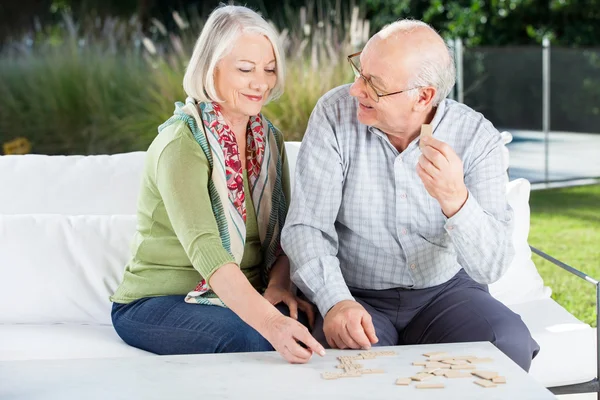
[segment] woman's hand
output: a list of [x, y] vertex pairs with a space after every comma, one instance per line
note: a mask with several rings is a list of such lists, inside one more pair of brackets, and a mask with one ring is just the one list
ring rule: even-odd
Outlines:
[[[307, 328], [294, 319], [285, 316], [277, 311], [269, 316], [265, 321], [263, 325], [264, 329], [260, 332], [271, 344], [277, 352], [289, 362], [294, 364], [305, 363], [309, 361], [314, 351], [321, 356], [325, 356], [325, 350], [309, 332]], [[306, 349], [301, 345], [306, 345]]]
[[263, 297], [269, 301], [274, 306], [282, 302], [288, 306], [290, 313], [290, 317], [295, 320], [298, 320], [298, 308], [308, 316], [309, 325], [312, 329], [314, 325], [315, 315], [315, 311], [313, 305], [306, 301], [296, 297], [289, 286], [287, 288], [277, 284], [269, 284], [263, 295]]
[[[225, 304], [245, 322], [256, 330], [288, 361], [292, 363], [306, 363], [314, 352], [322, 356], [326, 353], [323, 348], [310, 334], [307, 328], [294, 319], [285, 316], [278, 310], [250, 284], [247, 278], [236, 264], [230, 263], [221, 267], [211, 276], [209, 284]], [[274, 280], [269, 286], [279, 285], [280, 281]], [[302, 347], [298, 342], [303, 343], [308, 349]], [[272, 288], [271, 292], [275, 293]]]

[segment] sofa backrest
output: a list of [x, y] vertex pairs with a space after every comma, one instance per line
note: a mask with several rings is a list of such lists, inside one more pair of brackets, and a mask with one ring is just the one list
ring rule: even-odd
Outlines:
[[[15, 156], [0, 156], [0, 215], [15, 214], [105, 215], [130, 215], [136, 213], [136, 203], [141, 180], [145, 152], [134, 152], [124, 154], [89, 156], [57, 156], [37, 155]], [[286, 149], [290, 163], [290, 176], [294, 177], [295, 163], [301, 142], [286, 142]], [[509, 143], [512, 139], [511, 133], [502, 132], [504, 142]], [[505, 164], [508, 169], [508, 151], [505, 146]]]
[[[110, 324], [110, 303], [107, 297], [112, 294], [121, 280], [124, 266], [130, 258], [130, 243], [136, 228], [136, 204], [144, 161], [144, 152], [105, 156], [45, 156], [33, 155], [0, 157], [0, 323], [97, 323]], [[527, 239], [529, 224], [529, 183], [524, 180], [517, 180], [510, 183], [507, 189], [509, 200], [514, 209], [518, 224], [513, 237], [518, 254], [506, 275], [489, 287], [492, 294], [507, 304], [516, 303], [549, 296], [531, 260]], [[290, 171], [293, 178], [299, 143], [287, 142], [286, 148], [290, 162]]]
[[0, 156], [0, 214], [50, 214], [73, 215], [130, 215], [136, 213], [136, 202], [141, 181], [145, 152], [134, 152], [125, 154], [89, 156], [62, 156], [30, 155]]

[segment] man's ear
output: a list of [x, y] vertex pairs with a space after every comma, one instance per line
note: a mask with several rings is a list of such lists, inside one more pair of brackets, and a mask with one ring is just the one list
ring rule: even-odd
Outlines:
[[436, 95], [437, 91], [434, 87], [425, 87], [418, 89], [419, 93], [416, 101], [413, 107], [413, 111], [421, 112], [425, 111], [431, 104], [433, 100]]

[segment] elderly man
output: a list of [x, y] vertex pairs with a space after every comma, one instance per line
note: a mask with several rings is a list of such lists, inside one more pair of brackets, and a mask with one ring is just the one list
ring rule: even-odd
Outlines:
[[[404, 20], [390, 25], [370, 39], [362, 52], [348, 57], [356, 77], [353, 85], [336, 88], [321, 98], [311, 116], [298, 159], [293, 199], [282, 238], [283, 248], [291, 260], [293, 281], [321, 312], [314, 329], [315, 338], [334, 348], [368, 349], [372, 345], [422, 344], [446, 342], [490, 341], [527, 371], [539, 348], [521, 318], [491, 296], [486, 285], [502, 277], [513, 256], [511, 240], [513, 214], [505, 195], [507, 176], [503, 161], [501, 136], [489, 121], [465, 105], [445, 99], [454, 84], [455, 74], [452, 58], [442, 38], [428, 25], [420, 21]], [[422, 124], [431, 124], [433, 137], [419, 138]]]

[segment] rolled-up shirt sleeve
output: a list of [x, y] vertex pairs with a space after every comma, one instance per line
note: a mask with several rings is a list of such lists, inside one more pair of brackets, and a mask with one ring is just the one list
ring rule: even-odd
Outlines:
[[338, 247], [338, 237], [335, 227], [335, 222], [342, 202], [343, 175], [343, 161], [336, 137], [335, 126], [332, 115], [328, 113], [322, 104], [318, 103], [311, 115], [298, 157], [296, 168], [292, 199], [286, 223], [282, 233], [282, 246], [291, 263], [291, 278], [300, 290], [316, 305], [323, 316], [337, 303], [344, 300], [353, 300], [340, 268], [340, 264], [337, 257]]

